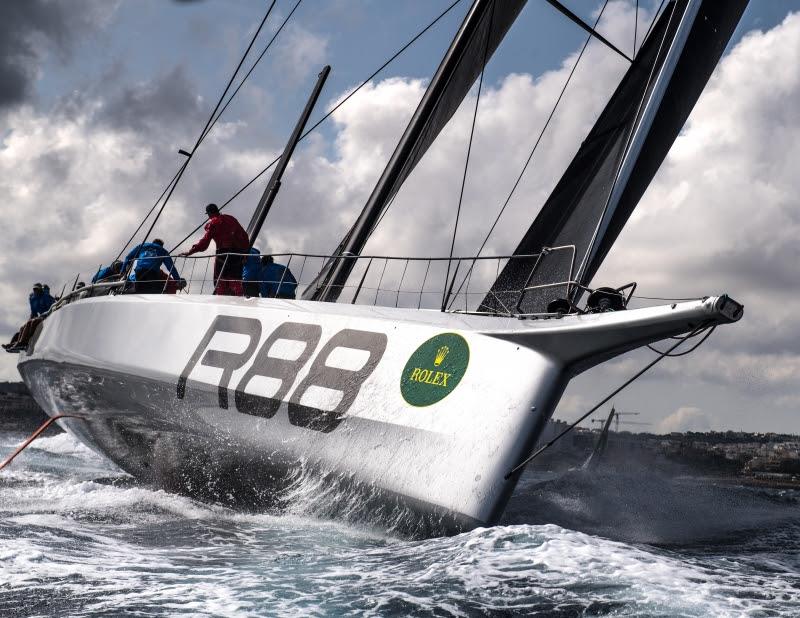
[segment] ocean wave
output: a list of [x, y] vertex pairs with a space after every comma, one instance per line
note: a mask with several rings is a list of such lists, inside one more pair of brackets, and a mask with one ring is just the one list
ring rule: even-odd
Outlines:
[[[296, 487], [296, 508], [285, 515], [245, 513], [139, 485], [113, 467], [98, 464], [96, 455], [65, 434], [46, 439], [34, 457], [16, 462], [0, 476], [0, 605], [1, 615], [99, 615], [123, 613], [250, 616], [254, 615], [517, 614], [732, 615], [793, 615], [800, 601], [800, 577], [790, 555], [800, 551], [800, 522], [776, 526], [771, 518], [757, 518], [750, 523], [760, 528], [730, 544], [648, 545], [597, 533], [587, 522], [597, 515], [608, 518], [616, 503], [598, 500], [589, 488], [590, 479], [569, 478], [546, 485], [523, 485], [514, 517], [532, 516], [544, 504], [573, 515], [576, 526], [518, 521], [448, 537], [410, 540], [367, 526], [314, 517], [325, 501], [336, 503], [341, 497], [315, 493], [308, 481]], [[629, 508], [635, 508], [637, 492], [631, 491]], [[770, 501], [761, 501], [759, 508], [769, 510]], [[525, 502], [536, 495], [540, 502]]]
[[0, 545], [0, 563], [6, 576], [4, 592], [14, 598], [33, 593], [57, 599], [74, 615], [102, 614], [107, 611], [175, 612], [206, 615], [311, 614], [338, 613], [371, 614], [436, 612], [455, 615], [498, 612], [533, 613], [611, 612], [638, 615], [729, 615], [733, 613], [793, 612], [800, 600], [796, 576], [764, 577], [730, 561], [687, 560], [667, 552], [635, 547], [551, 525], [517, 525], [475, 530], [455, 537], [419, 541], [381, 540], [316, 526], [311, 522], [275, 520], [220, 528], [217, 521], [184, 521], [180, 530], [163, 523], [143, 536], [109, 531], [70, 530], [50, 520], [47, 533], [24, 534], [10, 547], [5, 539]]

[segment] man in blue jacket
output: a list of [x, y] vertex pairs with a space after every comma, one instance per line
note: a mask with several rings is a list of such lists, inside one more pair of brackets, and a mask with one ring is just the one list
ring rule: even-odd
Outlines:
[[29, 296], [29, 303], [31, 311], [30, 318], [31, 319], [38, 317], [46, 313], [56, 301], [49, 293], [49, 287], [45, 291], [45, 287], [40, 283], [35, 283], [32, 292]]
[[93, 283], [103, 282], [107, 280], [118, 278], [122, 270], [122, 262], [116, 259], [110, 266], [102, 267], [93, 277], [91, 281]]
[[30, 318], [12, 338], [8, 344], [3, 344], [2, 347], [8, 351], [15, 352], [25, 348], [36, 327], [42, 320], [42, 316], [47, 313], [55, 302], [49, 291], [49, 287], [37, 282], [34, 284], [32, 292], [29, 296], [30, 314]]
[[151, 242], [146, 242], [133, 248], [126, 257], [122, 265], [122, 272], [126, 272], [130, 263], [135, 259], [135, 263], [128, 279], [134, 283], [134, 293], [149, 294], [158, 294], [165, 291], [167, 284], [167, 280], [161, 270], [162, 265], [168, 270], [171, 277], [178, 281], [178, 287], [182, 289], [186, 284], [185, 280], [180, 277], [168, 252], [163, 247], [163, 240], [155, 239]]
[[262, 266], [261, 267], [260, 251], [254, 247], [249, 250], [249, 255], [245, 258], [242, 276], [243, 284], [243, 290], [246, 297], [259, 297]]
[[275, 263], [272, 256], [264, 256], [262, 260], [261, 283], [261, 296], [267, 298], [275, 298], [294, 299], [295, 297], [297, 282], [295, 278], [287, 267], [283, 265]]

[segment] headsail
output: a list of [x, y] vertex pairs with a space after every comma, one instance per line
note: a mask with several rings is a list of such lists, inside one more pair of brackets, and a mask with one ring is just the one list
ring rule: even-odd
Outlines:
[[[435, 74], [391, 158], [359, 217], [337, 249], [335, 255], [359, 255], [384, 209], [456, 111], [483, 68], [484, 58], [488, 60], [499, 45], [527, 0], [475, 0]], [[332, 301], [337, 299], [356, 261], [345, 259], [330, 260], [304, 294], [305, 299]]]
[[[515, 251], [515, 255], [539, 254], [545, 247], [575, 245], [575, 251], [556, 251], [540, 257], [512, 260], [505, 267], [481, 305], [482, 310], [515, 309], [525, 313], [545, 312], [548, 302], [560, 296], [577, 302], [582, 292], [576, 287], [535, 287], [558, 281], [573, 280], [584, 286], [589, 283], [670, 149], [721, 56], [747, 4], [747, 0], [673, 0], [665, 8], [621, 82], [571, 163]], [[535, 288], [520, 294], [522, 287]]]

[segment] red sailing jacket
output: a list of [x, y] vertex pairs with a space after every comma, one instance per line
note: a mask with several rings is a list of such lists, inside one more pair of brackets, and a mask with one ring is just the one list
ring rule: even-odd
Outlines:
[[188, 251], [189, 255], [205, 250], [209, 247], [210, 241], [214, 240], [217, 250], [228, 250], [234, 252], [247, 253], [249, 245], [249, 238], [246, 231], [233, 216], [225, 214], [219, 214], [212, 217], [205, 226], [205, 235]]

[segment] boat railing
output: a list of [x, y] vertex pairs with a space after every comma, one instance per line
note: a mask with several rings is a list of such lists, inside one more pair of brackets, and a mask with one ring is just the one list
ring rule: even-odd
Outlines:
[[[343, 303], [423, 309], [442, 309], [455, 312], [520, 315], [517, 307], [500, 300], [540, 287], [569, 288], [578, 284], [572, 278], [575, 248], [570, 245], [545, 249], [543, 253], [564, 252], [571, 267], [558, 280], [535, 286], [529, 285], [541, 262], [542, 254], [451, 257], [385, 256], [376, 255], [338, 256], [333, 259], [356, 260], [348, 281], [339, 291], [338, 303]], [[269, 255], [275, 263], [286, 267], [280, 279], [273, 281], [252, 280], [260, 288], [272, 290], [262, 295], [274, 297], [276, 289], [285, 293], [293, 287], [285, 274], [289, 272], [296, 281], [295, 295], [300, 298], [309, 286], [316, 283], [316, 276], [334, 256], [322, 254], [285, 252], [259, 255], [230, 253], [229, 257], [260, 260]], [[155, 292], [213, 295], [217, 284], [214, 276], [216, 260], [226, 257], [215, 255], [173, 256], [176, 268], [184, 281], [177, 281], [161, 273]], [[132, 283], [121, 280], [91, 284], [63, 295], [57, 306], [82, 298], [133, 291]], [[514, 260], [524, 260], [523, 264], [533, 266], [527, 279], [503, 290], [494, 285], [505, 267]], [[487, 311], [484, 300], [493, 298], [493, 309]], [[448, 267], [450, 275], [446, 282]]]
[[[564, 288], [560, 296], [562, 298], [571, 298], [571, 293], [575, 286], [579, 286], [578, 282], [573, 280], [575, 268], [576, 247], [573, 245], [561, 246], [563, 247], [549, 248], [545, 247], [536, 257], [534, 264], [529, 273], [526, 281], [519, 293], [515, 307], [515, 311], [520, 314], [523, 310], [522, 308], [526, 295], [530, 292], [543, 289]], [[530, 285], [536, 275], [540, 273], [542, 265], [555, 253], [560, 252], [568, 252], [569, 268], [568, 267], [569, 277], [568, 281], [550, 282]], [[558, 255], [559, 259], [564, 256]], [[543, 277], [540, 275], [539, 280]]]

